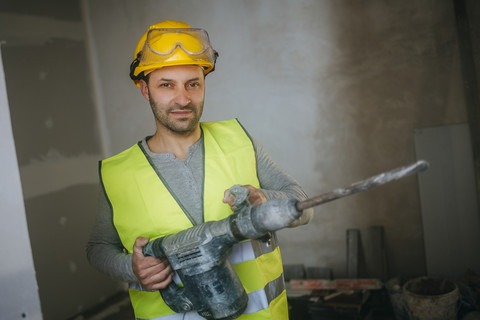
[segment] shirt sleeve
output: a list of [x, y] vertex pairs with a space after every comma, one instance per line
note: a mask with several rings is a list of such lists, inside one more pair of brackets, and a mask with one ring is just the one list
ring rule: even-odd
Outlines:
[[293, 198], [299, 200], [303, 200], [307, 199], [307, 196], [303, 189], [296, 180], [275, 162], [272, 159], [263, 146], [256, 140], [252, 139], [256, 155], [257, 169], [257, 173], [261, 188], [268, 200], [279, 198]]
[[[301, 201], [308, 198], [304, 190], [297, 181], [275, 162], [273, 160], [261, 144], [253, 138], [252, 140], [255, 150], [257, 165], [257, 174], [261, 188], [260, 190], [265, 194], [267, 200], [291, 198]], [[296, 220], [291, 223], [288, 227], [295, 227], [309, 223], [313, 217], [314, 211], [313, 207], [303, 211], [302, 215]]]
[[117, 280], [132, 282], [138, 282], [138, 281], [132, 270], [132, 255], [127, 253], [113, 224], [113, 218], [111, 208], [102, 189], [100, 187], [97, 215], [91, 234], [86, 246], [87, 259], [93, 267]]

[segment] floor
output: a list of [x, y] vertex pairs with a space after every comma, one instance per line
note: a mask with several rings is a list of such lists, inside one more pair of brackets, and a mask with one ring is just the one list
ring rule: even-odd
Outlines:
[[[314, 297], [308, 296], [289, 298], [289, 308], [290, 320], [315, 320], [319, 319], [326, 320], [332, 319], [341, 320], [395, 320], [394, 314], [387, 294], [381, 290], [370, 295], [368, 299], [360, 308], [352, 308], [347, 306], [345, 300], [334, 307], [330, 305], [325, 306]], [[113, 297], [103, 305], [82, 315], [70, 320], [133, 320], [134, 316], [127, 292]]]
[[90, 320], [132, 320], [135, 318], [134, 315], [133, 310], [128, 297], [126, 297], [126, 299], [122, 301], [115, 308], [110, 310], [112, 312], [106, 313], [105, 313], [103, 317], [94, 319], [87, 319]]
[[122, 292], [110, 298], [106, 302], [99, 306], [73, 318], [67, 320], [134, 320], [134, 315], [130, 300], [127, 292]]

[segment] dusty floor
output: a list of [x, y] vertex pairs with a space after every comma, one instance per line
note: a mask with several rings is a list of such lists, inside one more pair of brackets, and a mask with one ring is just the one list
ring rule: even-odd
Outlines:
[[107, 301], [103, 304], [82, 314], [67, 320], [135, 320], [134, 315], [130, 300], [127, 292], [123, 292], [118, 294]]
[[105, 313], [101, 318], [92, 318], [86, 320], [131, 320], [135, 319], [132, 307], [131, 306], [129, 298], [128, 297], [120, 303], [114, 307], [110, 309], [110, 311]]
[[[311, 298], [305, 297], [289, 299], [289, 308], [290, 320], [312, 320], [323, 319], [371, 320], [396, 320], [387, 297], [380, 291], [377, 295], [373, 295], [365, 305], [363, 312], [358, 312], [350, 310], [332, 310], [321, 307], [315, 304]], [[134, 320], [134, 314], [127, 293], [123, 293], [114, 297], [108, 302], [92, 311], [88, 313], [69, 320]]]

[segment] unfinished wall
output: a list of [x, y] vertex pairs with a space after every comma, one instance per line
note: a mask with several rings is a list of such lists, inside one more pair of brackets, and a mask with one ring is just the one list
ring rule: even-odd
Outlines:
[[[128, 78], [128, 69], [137, 40], [150, 24], [166, 19], [185, 20], [193, 26], [207, 28], [214, 46], [220, 53], [215, 73], [208, 76], [204, 121], [237, 117], [266, 147], [274, 159], [296, 177], [313, 196], [387, 170], [415, 161], [413, 130], [417, 128], [466, 122], [466, 116], [456, 40], [453, 10], [450, 0], [432, 1], [312, 1], [161, 1], [87, 1], [89, 21], [91, 27], [98, 65], [97, 79], [103, 86], [101, 104], [104, 108], [106, 130], [109, 134], [108, 153], [113, 154], [131, 145], [154, 130], [153, 121], [147, 104]], [[279, 233], [285, 263], [301, 263], [332, 268], [335, 276], [344, 276], [346, 272], [346, 229], [357, 228], [363, 232], [371, 225], [384, 225], [389, 275], [416, 275], [426, 273], [417, 178], [409, 178], [317, 208], [314, 221], [300, 230], [287, 230]]]
[[84, 247], [89, 235], [95, 211], [97, 192], [97, 161], [102, 158], [95, 114], [85, 40], [85, 30], [81, 18], [80, 4], [76, 1], [32, 1], [17, 3], [3, 1], [0, 6], [0, 40], [6, 41], [2, 48], [11, 117], [25, 204], [26, 214], [42, 310], [44, 319], [67, 319], [110, 296], [119, 289], [118, 285], [92, 269], [86, 260]]
[[[118, 285], [88, 266], [83, 252], [95, 211], [97, 160], [125, 149], [154, 131], [154, 122], [148, 105], [128, 77], [128, 69], [137, 40], [150, 24], [167, 19], [178, 19], [208, 30], [214, 46], [220, 53], [216, 72], [208, 76], [204, 121], [237, 117], [266, 148], [277, 162], [299, 180], [311, 196], [316, 195], [415, 160], [413, 129], [467, 122], [456, 39], [453, 10], [450, 0], [388, 1], [288, 0], [240, 1], [146, 0], [136, 1], [114, 0], [70, 2], [31, 0], [20, 5], [4, 2], [0, 4], [0, 40], [8, 41], [3, 47], [6, 78], [14, 134], [42, 309], [45, 319], [65, 319], [101, 301], [119, 289]], [[332, 268], [335, 277], [346, 276], [346, 229], [359, 228], [363, 235], [370, 225], [384, 225], [389, 275], [417, 275], [426, 273], [422, 226], [417, 178], [412, 177], [316, 208], [316, 217], [308, 226], [279, 232], [284, 262]], [[92, 56], [90, 74], [87, 50]], [[83, 22], [81, 4], [86, 11]]]

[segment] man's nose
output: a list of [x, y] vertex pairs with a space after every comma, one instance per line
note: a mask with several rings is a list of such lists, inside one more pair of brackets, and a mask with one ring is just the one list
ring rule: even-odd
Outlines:
[[191, 103], [191, 100], [189, 92], [184, 88], [179, 88], [176, 93], [175, 99], [175, 103], [181, 106], [185, 106]]

